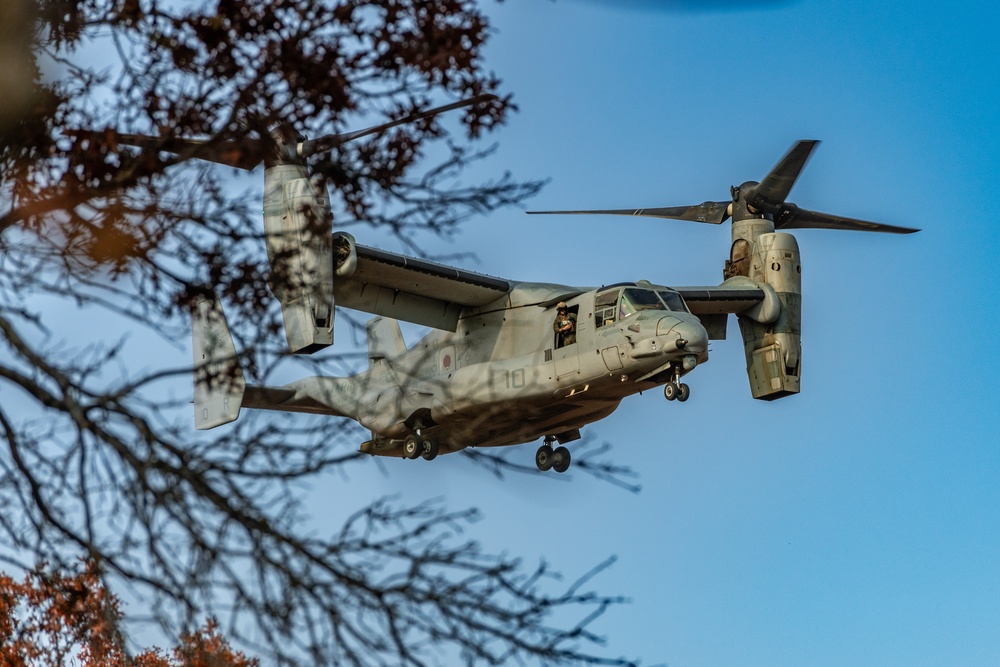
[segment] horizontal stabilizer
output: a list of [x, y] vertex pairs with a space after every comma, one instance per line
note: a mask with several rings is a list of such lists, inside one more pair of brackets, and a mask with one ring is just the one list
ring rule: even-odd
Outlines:
[[249, 386], [243, 400], [243, 407], [250, 409], [257, 409], [330, 415], [341, 414], [327, 405], [310, 396], [297, 391], [293, 388], [285, 387], [271, 387]]
[[282, 387], [248, 386], [242, 401], [243, 408], [339, 416], [346, 416], [356, 420], [358, 412], [358, 401], [368, 386], [365, 374], [358, 376], [344, 378], [332, 377], [311, 377], [302, 379]]

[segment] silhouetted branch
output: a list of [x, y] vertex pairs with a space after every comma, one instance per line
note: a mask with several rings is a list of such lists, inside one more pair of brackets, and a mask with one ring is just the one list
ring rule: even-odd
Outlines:
[[[256, 380], [277, 375], [286, 359], [277, 349], [283, 322], [271, 292], [285, 277], [268, 272], [260, 222], [260, 183], [248, 186], [226, 167], [189, 161], [200, 150], [247, 151], [247, 137], [266, 147], [273, 126], [317, 136], [400, 117], [439, 103], [497, 91], [500, 83], [480, 62], [490, 25], [473, 2], [399, 2], [384, 6], [350, 1], [217, 2], [29, 2], [25, 90], [4, 92], [31, 104], [0, 120], [0, 506], [0, 561], [24, 569], [46, 561], [57, 572], [71, 572], [85, 558], [113, 590], [127, 590], [142, 600], [146, 615], [175, 637], [217, 615], [230, 637], [276, 664], [409, 664], [632, 664], [603, 656], [592, 624], [618, 598], [589, 591], [592, 579], [607, 563], [567, 585], [543, 564], [531, 569], [512, 556], [490, 554], [468, 535], [479, 514], [434, 503], [410, 507], [376, 498], [350, 517], [338, 506], [324, 535], [306, 520], [303, 488], [351, 470], [363, 432], [341, 419], [304, 417], [280, 421], [252, 414], [217, 432], [195, 432], [191, 424], [188, 308], [207, 288], [224, 300], [247, 376]], [[447, 235], [470, 216], [518, 204], [541, 187], [506, 176], [471, 186], [457, 180], [465, 167], [490, 155], [475, 139], [504, 122], [512, 103], [501, 96], [456, 115], [457, 131], [435, 117], [348, 145], [322, 158], [338, 221], [357, 220], [411, 243], [414, 230]], [[630, 490], [632, 473], [605, 460], [606, 446], [580, 457], [574, 468]], [[498, 475], [522, 467], [478, 452], [471, 457]], [[359, 356], [328, 354], [308, 365], [350, 367]], [[142, 134], [141, 149], [126, 146], [122, 133]], [[80, 53], [99, 53], [112, 62], [89, 63]], [[43, 80], [38, 63], [45, 60], [54, 70]]]

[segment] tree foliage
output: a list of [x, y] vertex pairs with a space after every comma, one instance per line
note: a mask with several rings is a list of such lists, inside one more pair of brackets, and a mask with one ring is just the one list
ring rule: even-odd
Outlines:
[[[111, 130], [163, 137], [198, 137], [217, 147], [247, 136], [264, 137], [278, 121], [310, 136], [377, 123], [440, 103], [499, 89], [500, 81], [483, 67], [482, 48], [491, 31], [485, 14], [470, 0], [193, 0], [184, 3], [147, 0], [6, 2], [21, 85], [0, 116], [0, 442], [0, 559], [25, 570], [42, 561], [65, 573], [84, 557], [96, 565], [87, 573], [141, 599], [150, 617], [175, 637], [193, 630], [205, 616], [217, 616], [233, 640], [280, 663], [309, 659], [328, 664], [502, 663], [512, 661], [619, 663], [597, 655], [590, 622], [617, 599], [588, 592], [589, 574], [567, 587], [543, 565], [527, 569], [516, 557], [491, 554], [464, 535], [477, 513], [434, 504], [413, 506], [376, 499], [324, 535], [309, 529], [301, 506], [303, 486], [357, 460], [357, 427], [331, 419], [241, 419], [233, 428], [204, 435], [192, 431], [189, 404], [190, 365], [185, 361], [189, 301], [208, 284], [226, 300], [252, 374], [265, 380], [283, 360], [273, 353], [280, 323], [268, 286], [261, 240], [258, 184], [241, 180], [229, 169], [182, 160], [187, 156], [120, 146]], [[466, 217], [520, 201], [539, 187], [504, 177], [471, 186], [457, 180], [463, 167], [491, 152], [479, 136], [503, 123], [512, 106], [507, 95], [450, 120], [431, 118], [347, 145], [314, 165], [331, 190], [339, 229], [362, 223], [412, 244], [421, 229], [447, 235]], [[349, 356], [329, 355], [318, 362], [325, 370], [352, 363]], [[99, 340], [85, 342], [80, 321], [101, 328]], [[117, 333], [127, 321], [136, 343]], [[596, 465], [599, 475], [619, 471]]]
[[105, 589], [92, 563], [87, 569], [78, 573], [54, 573], [41, 570], [30, 573], [20, 582], [5, 574], [0, 574], [0, 664], [11, 667], [258, 667], [259, 661], [232, 649], [219, 632], [215, 621], [211, 619], [194, 632], [182, 634], [179, 644], [168, 654], [154, 647], [131, 655], [120, 630], [122, 617], [119, 600]]

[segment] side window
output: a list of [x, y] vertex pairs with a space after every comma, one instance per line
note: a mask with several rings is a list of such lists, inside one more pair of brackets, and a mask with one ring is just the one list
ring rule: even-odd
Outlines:
[[619, 290], [610, 290], [598, 293], [595, 298], [595, 313], [596, 327], [601, 327], [616, 322], [616, 307], [618, 298]]

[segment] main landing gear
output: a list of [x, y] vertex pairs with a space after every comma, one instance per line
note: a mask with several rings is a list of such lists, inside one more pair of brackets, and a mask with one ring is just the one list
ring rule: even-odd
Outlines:
[[403, 452], [405, 457], [412, 460], [421, 457], [429, 461], [437, 457], [439, 450], [439, 445], [437, 441], [431, 438], [422, 435], [421, 429], [416, 429], [415, 433], [407, 436], [403, 443]]
[[537, 450], [535, 460], [537, 468], [543, 472], [552, 469], [559, 473], [563, 473], [569, 468], [571, 461], [571, 456], [569, 451], [566, 447], [562, 446], [553, 449], [551, 443], [557, 440], [553, 437], [551, 438], [547, 436], [542, 446]]

